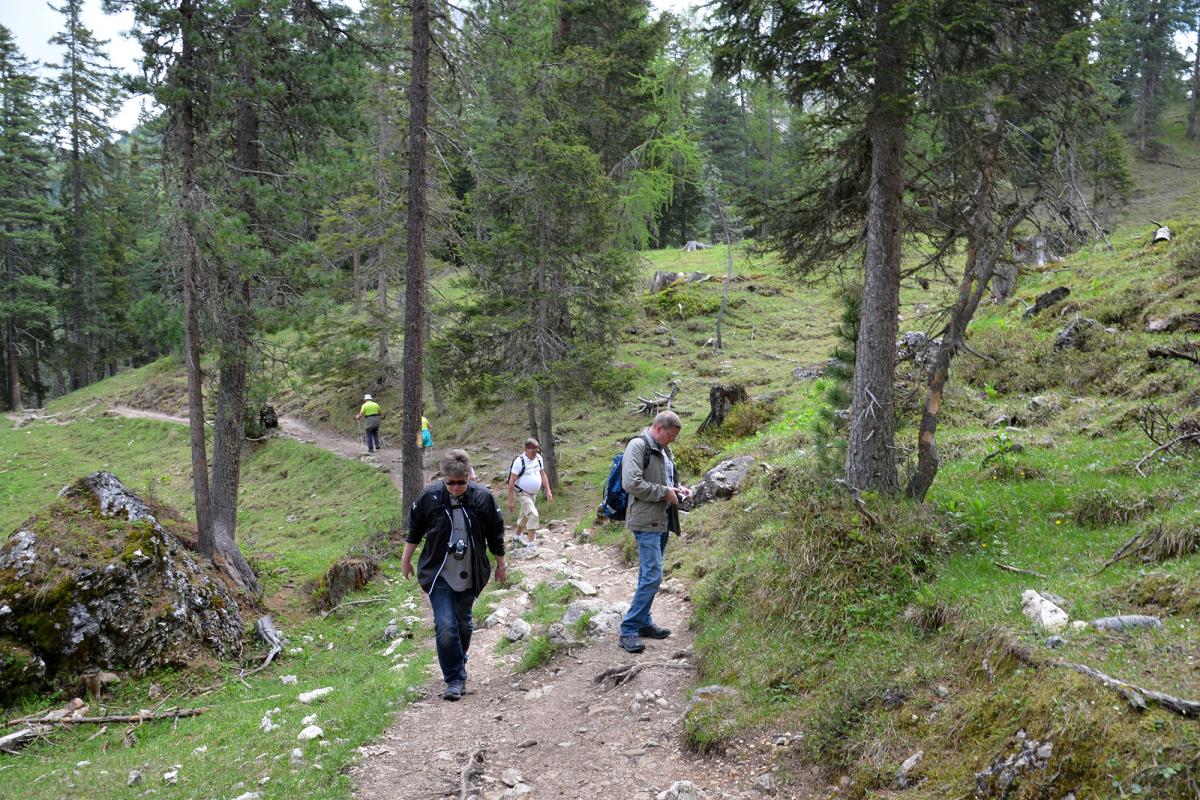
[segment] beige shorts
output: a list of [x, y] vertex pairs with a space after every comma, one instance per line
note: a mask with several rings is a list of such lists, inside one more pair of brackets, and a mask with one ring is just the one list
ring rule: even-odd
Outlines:
[[516, 527], [524, 529], [536, 529], [539, 522], [539, 514], [535, 506], [533, 496], [523, 492], [517, 492], [517, 499], [520, 505], [520, 512], [516, 521]]

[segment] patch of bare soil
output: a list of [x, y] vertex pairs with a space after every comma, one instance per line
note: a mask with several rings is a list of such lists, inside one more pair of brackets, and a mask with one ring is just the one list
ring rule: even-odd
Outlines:
[[[370, 800], [401, 798], [474, 797], [485, 800], [525, 796], [532, 798], [655, 798], [678, 781], [691, 781], [705, 798], [750, 798], [772, 793], [779, 797], [809, 797], [807, 792], [784, 787], [770, 772], [774, 748], [765, 733], [719, 756], [700, 757], [682, 747], [682, 719], [695, 677], [688, 660], [672, 657], [691, 650], [690, 612], [681, 583], [669, 579], [655, 601], [655, 621], [674, 630], [666, 640], [647, 640], [644, 653], [632, 656], [616, 647], [616, 635], [605, 635], [556, 656], [550, 665], [523, 674], [514, 672], [519, 655], [496, 653], [505, 625], [477, 630], [471, 644], [467, 693], [459, 703], [440, 699], [443, 684], [437, 668], [421, 700], [400, 711], [391, 727], [377, 744], [362, 749], [362, 762], [350, 770], [356, 798]], [[512, 567], [524, 573], [523, 590], [568, 573], [593, 585], [605, 602], [629, 601], [636, 583], [637, 568], [618, 566], [610, 549], [572, 542], [569, 524], [556, 524], [531, 558], [519, 558], [525, 551], [510, 552]], [[612, 667], [644, 664], [634, 679], [615, 687], [598, 685], [595, 678]], [[483, 757], [476, 774], [464, 783], [464, 768], [476, 752]], [[502, 601], [518, 612], [522, 605], [520, 592]]]

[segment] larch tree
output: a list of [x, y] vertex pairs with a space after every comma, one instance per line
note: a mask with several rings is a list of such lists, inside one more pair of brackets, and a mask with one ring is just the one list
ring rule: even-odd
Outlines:
[[1058, 0], [1033, 6], [980, 3], [968, 14], [928, 28], [919, 44], [925, 56], [913, 135], [921, 140], [925, 160], [908, 181], [908, 190], [916, 199], [913, 224], [929, 236], [928, 256], [921, 267], [947, 276], [960, 244], [965, 251], [956, 297], [941, 315], [940, 343], [929, 370], [926, 398], [918, 433], [916, 466], [904, 491], [915, 499], [923, 501], [939, 469], [936, 433], [953, 357], [965, 346], [968, 325], [986, 295], [999, 263], [1009, 255], [1010, 241], [1018, 227], [1082, 229], [1090, 213], [1085, 197], [1101, 194], [1095, 189], [1121, 175], [1121, 164], [1107, 164], [1103, 170], [1082, 170], [1077, 165], [1096, 156], [1095, 143], [1104, 141], [1107, 104], [1100, 91], [1097, 71], [1090, 63], [1089, 0]]

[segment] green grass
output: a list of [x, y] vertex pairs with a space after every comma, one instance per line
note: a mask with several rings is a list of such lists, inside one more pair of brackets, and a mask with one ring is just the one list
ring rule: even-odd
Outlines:
[[[122, 744], [127, 725], [89, 726], [56, 730], [47, 742], [34, 744], [4, 762], [3, 786], [21, 787], [19, 796], [28, 800], [52, 800], [78, 793], [83, 784], [88, 798], [140, 797], [150, 789], [160, 798], [234, 797], [255, 790], [264, 798], [348, 798], [351, 790], [342, 766], [357, 759], [356, 748], [375, 739], [389, 724], [396, 710], [418, 697], [414, 689], [425, 680], [431, 660], [430, 653], [409, 638], [389, 656], [382, 655], [387, 644], [377, 639], [389, 618], [416, 613], [403, 607], [416, 593], [415, 583], [387, 580], [370, 586], [370, 595], [387, 597], [385, 602], [355, 606], [353, 614], [339, 613], [325, 619], [311, 619], [283, 629], [291, 647], [303, 647], [302, 654], [282, 654], [266, 671], [239, 681], [230, 666], [214, 672], [163, 673], [118, 684], [114, 695], [91, 705], [91, 714], [135, 713], [139, 708], [209, 707], [202, 715], [177, 721], [148, 722], [133, 728], [137, 743], [129, 749]], [[328, 746], [296, 740], [303, 717], [314, 713]], [[295, 701], [299, 693], [326, 686], [334, 688], [333, 694], [308, 706]], [[271, 716], [280, 729], [264, 733], [259, 726], [264, 713], [277, 707], [282, 711]], [[41, 711], [51, 704], [39, 698], [14, 711], [13, 716]], [[178, 785], [165, 785], [160, 776], [180, 763]], [[143, 772], [143, 785], [127, 788], [125, 784], [131, 769]], [[157, 683], [165, 694], [157, 703], [147, 696], [151, 683]], [[303, 764], [294, 765], [289, 754], [297, 746], [304, 751]], [[279, 676], [296, 674], [297, 685], [282, 685]], [[399, 576], [398, 563], [388, 562], [384, 571]], [[196, 691], [206, 685], [220, 685], [210, 692]]]
[[[334, 560], [362, 546], [374, 535], [394, 528], [399, 515], [396, 491], [386, 476], [368, 466], [290, 440], [278, 439], [256, 446], [243, 461], [238, 537], [242, 549], [261, 570], [268, 594], [286, 586], [299, 591], [319, 578]], [[63, 486], [79, 477], [100, 470], [113, 471], [132, 491], [158, 498], [190, 519], [194, 514], [187, 427], [153, 420], [85, 416], [63, 424], [36, 421], [15, 431], [6, 419], [0, 422], [0, 530], [12, 531], [22, 520], [49, 504]]]

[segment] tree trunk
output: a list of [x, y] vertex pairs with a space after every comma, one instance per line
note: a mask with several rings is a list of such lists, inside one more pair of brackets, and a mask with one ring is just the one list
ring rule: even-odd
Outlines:
[[[379, 358], [382, 365], [390, 359], [389, 334], [388, 280], [392, 264], [391, 238], [387, 223], [392, 210], [388, 170], [392, 136], [392, 127], [389, 115], [391, 106], [387, 99], [385, 87], [381, 84], [376, 87], [377, 100], [376, 185], [376, 214], [377, 262], [378, 274], [377, 285], [380, 320], [379, 341]], [[390, 24], [385, 22], [382, 33], [385, 41], [391, 38]]]
[[900, 488], [893, 453], [894, 435], [893, 380], [899, 298], [903, 177], [906, 119], [908, 22], [894, 18], [904, 5], [896, 0], [879, 0], [878, 45], [875, 79], [868, 122], [872, 160], [864, 266], [864, 284], [861, 321], [853, 380], [852, 407], [845, 467], [846, 481], [854, 488], [894, 492]]
[[748, 401], [748, 397], [745, 387], [739, 384], [715, 384], [710, 387], [709, 399], [710, 405], [710, 413], [697, 429], [697, 433], [704, 431], [709, 426], [721, 426], [734, 404]]
[[193, 0], [181, 0], [180, 9], [181, 47], [178, 68], [185, 95], [181, 101], [177, 119], [173, 120], [178, 143], [181, 172], [181, 191], [179, 208], [182, 258], [182, 289], [184, 310], [186, 367], [188, 384], [188, 405], [193, 489], [200, 551], [211, 557], [214, 550], [211, 512], [211, 504], [205, 436], [205, 420], [202, 385], [200, 335], [196, 297], [196, 284], [199, 262], [199, 256], [194, 215], [197, 211], [196, 159], [195, 142], [197, 121], [195, 117], [195, 71], [194, 40], [199, 35], [194, 18], [195, 8]]
[[361, 254], [359, 250], [355, 249], [352, 254], [353, 271], [352, 276], [352, 285], [354, 308], [356, 312], [361, 310], [363, 297], [361, 274]]
[[[226, 561], [228, 571], [246, 589], [256, 594], [261, 593], [261, 586], [236, 544], [237, 517], [241, 459], [245, 428], [247, 365], [251, 347], [250, 281], [236, 258], [224, 266], [227, 271], [220, 282], [224, 298], [213, 300], [219, 312], [220, 347], [218, 355], [218, 394], [215, 421], [211, 481], [213, 532], [211, 557], [221, 556]], [[235, 17], [236, 36], [240, 51], [237, 69], [240, 91], [236, 104], [235, 166], [241, 181], [251, 181], [260, 174], [259, 151], [259, 119], [254, 100], [256, 78], [250, 40], [257, 34], [253, 25], [259, 10], [255, 7], [243, 7]], [[257, 228], [258, 214], [250, 188], [242, 187], [239, 203], [252, 228]]]
[[557, 456], [555, 438], [553, 431], [553, 414], [552, 405], [553, 401], [551, 392], [548, 388], [543, 391], [540, 409], [540, 427], [543, 434], [539, 440], [541, 445], [544, 465], [551, 489], [557, 488], [559, 484], [557, 469]]
[[1197, 19], [1197, 39], [1195, 49], [1191, 82], [1191, 93], [1188, 113], [1187, 138], [1194, 141], [1200, 136], [1198, 129], [1198, 102], [1200, 102], [1200, 19]]
[[428, 0], [412, 0], [412, 48], [409, 101], [410, 106], [406, 281], [405, 292], [404, 383], [404, 412], [402, 430], [402, 460], [403, 509], [410, 509], [420, 492], [423, 484], [419, 442], [423, 404], [425, 313], [427, 199], [426, 195], [427, 169], [428, 75], [430, 41], [430, 16]]
[[71, 215], [72, 307], [72, 336], [75, 348], [72, 375], [72, 389], [78, 389], [91, 383], [91, 368], [88, 342], [86, 334], [86, 313], [88, 305], [83, 254], [83, 172], [81, 138], [81, 79], [77, 72], [79, 61], [77, 34], [79, 24], [78, 7], [69, 2], [65, 8], [68, 13], [67, 49], [65, 57], [69, 63], [70, 97], [70, 185], [72, 197]]
[[727, 265], [727, 275], [718, 312], [716, 323], [716, 350], [723, 350], [722, 326], [723, 320], [728, 304], [729, 292], [733, 277], [733, 263], [732, 236], [727, 213], [724, 205], [719, 196], [715, 185], [710, 184], [713, 201], [719, 216], [726, 245]]
[[33, 389], [35, 393], [37, 408], [44, 408], [45, 404], [45, 390], [41, 375], [40, 367], [41, 357], [39, 340], [35, 337], [33, 340], [33, 346], [34, 350], [32, 363], [33, 381]]
[[[11, 310], [5, 322], [5, 351], [10, 407], [14, 411], [23, 410], [18, 353], [16, 342], [16, 326]], [[4, 261], [5, 279], [8, 289], [9, 300], [15, 307], [16, 299], [16, 283], [15, 256], [10, 226], [6, 225]]]
[[530, 438], [539, 439], [537, 415], [537, 408], [534, 401], [531, 399], [527, 401], [527, 407], [529, 434]]

